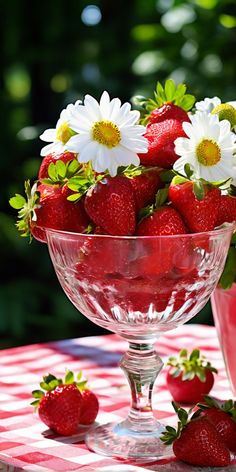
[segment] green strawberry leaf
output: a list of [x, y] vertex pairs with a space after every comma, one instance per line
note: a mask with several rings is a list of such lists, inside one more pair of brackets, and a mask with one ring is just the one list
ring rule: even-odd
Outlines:
[[[82, 198], [83, 194], [79, 193], [74, 193], [67, 197], [67, 200], [72, 202], [76, 203]], [[72, 190], [74, 190], [74, 188], [68, 187]]]
[[32, 394], [34, 398], [39, 399], [43, 397], [44, 396], [44, 392], [40, 390], [35, 390], [31, 392], [33, 393]]
[[167, 201], [169, 189], [169, 186], [165, 186], [167, 187], [158, 190], [155, 199], [155, 209], [157, 209], [159, 207], [163, 206], [166, 201]]
[[195, 97], [192, 95], [186, 93], [186, 84], [179, 84], [177, 87], [172, 79], [168, 79], [165, 83], [164, 88], [160, 82], [157, 82], [156, 89], [154, 92], [154, 99], [149, 99], [145, 100], [142, 96], [142, 107], [144, 107], [148, 113], [141, 121], [144, 124], [148, 122], [149, 117], [148, 115], [155, 109], [160, 107], [166, 103], [172, 103], [182, 108], [186, 111], [191, 110], [195, 102]]
[[26, 198], [18, 194], [10, 198], [9, 203], [13, 208], [18, 210], [18, 219], [16, 223], [16, 226], [19, 232], [22, 237], [28, 237], [29, 235], [31, 241], [31, 233], [30, 228], [32, 220], [36, 220], [37, 218], [35, 210], [38, 208], [40, 196], [39, 192], [36, 191], [37, 186], [37, 182], [31, 187], [29, 179], [25, 183], [25, 190]]
[[74, 373], [71, 371], [67, 370], [66, 372], [65, 379], [64, 383], [67, 384], [72, 384], [74, 381]]
[[167, 100], [171, 102], [174, 98], [175, 97], [175, 93], [176, 89], [175, 84], [172, 79], [167, 79], [165, 83], [165, 95]]
[[195, 180], [193, 184], [193, 191], [197, 199], [198, 200], [200, 201], [204, 199], [205, 195], [205, 192], [203, 182], [200, 180]]
[[66, 177], [66, 173], [67, 169], [66, 164], [61, 160], [57, 160], [55, 165], [56, 167], [56, 172], [58, 177], [62, 179], [64, 179]]
[[71, 177], [79, 170], [80, 166], [80, 165], [77, 159], [75, 159], [67, 163], [68, 164], [67, 167], [67, 174], [66, 174], [69, 179]]
[[232, 246], [229, 249], [224, 269], [219, 282], [220, 287], [224, 289], [229, 289], [236, 280], [236, 247]]
[[186, 111], [187, 111], [191, 110], [195, 102], [195, 97], [193, 95], [187, 94], [180, 100], [179, 101], [178, 105]]
[[11, 206], [15, 209], [19, 210], [19, 209], [23, 208], [26, 202], [26, 200], [23, 196], [19, 194], [15, 194], [15, 196], [10, 198], [9, 202]]
[[173, 179], [175, 177], [176, 173], [174, 170], [165, 170], [167, 171], [162, 171], [160, 174], [160, 176], [161, 180], [165, 183], [170, 183]]
[[189, 356], [186, 349], [182, 349], [177, 357], [171, 355], [168, 360], [167, 365], [171, 366], [170, 373], [173, 377], [177, 377], [182, 374], [182, 381], [188, 381], [192, 380], [196, 375], [201, 382], [205, 382], [206, 378], [206, 371], [209, 370], [213, 372], [218, 372], [210, 363], [211, 362], [206, 361], [205, 356], [201, 355], [199, 349], [194, 349]]
[[191, 176], [192, 177], [194, 173], [189, 163], [186, 163], [184, 167], [184, 171], [188, 179], [191, 180]]

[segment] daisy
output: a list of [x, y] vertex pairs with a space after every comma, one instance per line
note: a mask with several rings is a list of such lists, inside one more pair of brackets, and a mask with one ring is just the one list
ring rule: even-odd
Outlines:
[[137, 153], [143, 153], [147, 152], [148, 140], [142, 136], [145, 132], [145, 127], [137, 124], [140, 114], [138, 111], [131, 111], [131, 106], [128, 102], [121, 105], [120, 99], [116, 98], [110, 100], [109, 94], [105, 91], [102, 95], [99, 104], [91, 95], [86, 95], [84, 101], [84, 105], [79, 105], [74, 112], [69, 121], [70, 128], [77, 134], [71, 138], [67, 143], [67, 149], [72, 152], [77, 153], [79, 162], [84, 163], [91, 161], [93, 169], [97, 172], [102, 172], [108, 170], [111, 176], [116, 176], [118, 166], [127, 166], [130, 164], [139, 165], [140, 161]]
[[210, 98], [205, 98], [204, 100], [195, 103], [196, 110], [199, 111], [204, 112], [211, 113], [214, 108], [220, 104], [221, 104], [221, 99], [215, 96], [216, 97]]
[[69, 125], [69, 121], [74, 112], [81, 102], [79, 99], [75, 104], [70, 104], [61, 112], [59, 120], [57, 121], [56, 128], [52, 129], [48, 129], [44, 131], [42, 135], [40, 135], [40, 139], [46, 142], [52, 143], [43, 147], [41, 151], [41, 156], [45, 156], [51, 153], [55, 153], [58, 154], [66, 151], [67, 149], [66, 144], [69, 140], [75, 133], [70, 129]]
[[194, 172], [194, 177], [198, 179], [202, 178], [210, 182], [220, 181], [231, 178], [236, 178], [235, 161], [234, 153], [236, 148], [235, 141], [235, 135], [230, 129], [230, 124], [228, 120], [219, 121], [218, 115], [213, 115], [203, 112], [199, 112], [190, 117], [191, 123], [183, 122], [183, 128], [187, 136], [186, 138], [177, 138], [175, 141], [175, 151], [177, 155], [182, 156], [174, 163], [174, 170], [185, 175], [184, 168], [185, 164], [189, 163]]

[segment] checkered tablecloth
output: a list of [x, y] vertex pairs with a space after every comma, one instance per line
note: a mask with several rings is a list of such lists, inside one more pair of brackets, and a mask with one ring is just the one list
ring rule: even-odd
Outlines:
[[[99, 423], [118, 421], [125, 417], [129, 407], [130, 392], [122, 372], [117, 366], [120, 357], [127, 348], [127, 343], [115, 335], [108, 335], [67, 340], [44, 344], [29, 345], [0, 351], [0, 471], [10, 472], [14, 471], [49, 472], [89, 471], [106, 472], [141, 472], [153, 470], [163, 472], [200, 470], [174, 461], [167, 463], [134, 464], [100, 456], [89, 451], [83, 441], [82, 433], [69, 437], [59, 437], [54, 434], [40, 421], [30, 405], [32, 390], [36, 389], [43, 374], [49, 372], [62, 376], [66, 368], [76, 371], [83, 370], [84, 374], [89, 380], [89, 386], [97, 394], [100, 404], [100, 411], [97, 419]], [[213, 394], [219, 398], [228, 399], [231, 395], [216, 334], [215, 328], [201, 325], [192, 325], [183, 326], [160, 337], [156, 346], [164, 361], [172, 354], [184, 347], [190, 349], [198, 347], [218, 369]], [[165, 385], [166, 368], [164, 368], [156, 381], [153, 398], [155, 415], [165, 423], [175, 424], [176, 418], [171, 405], [171, 397]], [[236, 470], [236, 465], [226, 470]]]

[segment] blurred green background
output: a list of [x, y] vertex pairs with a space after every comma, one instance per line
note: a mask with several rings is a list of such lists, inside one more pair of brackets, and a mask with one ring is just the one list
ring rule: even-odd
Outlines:
[[[15, 214], [8, 204], [8, 198], [16, 192], [22, 193], [24, 179], [36, 177], [41, 159], [39, 155], [43, 143], [39, 141], [38, 136], [46, 127], [54, 127], [60, 112], [68, 104], [88, 93], [98, 98], [105, 88], [112, 97], [119, 96], [124, 102], [136, 94], [151, 96], [157, 80], [163, 81], [170, 76], [178, 83], [183, 81], [188, 84], [188, 90], [199, 98], [217, 95], [228, 101], [236, 98], [236, 66], [235, 62], [236, 40], [236, 0], [121, 0], [114, 2], [107, 0], [79, 0], [66, 3], [62, 0], [33, 2], [22, 0], [10, 0], [1, 4], [0, 27], [1, 42], [0, 61], [2, 67], [0, 99], [1, 134], [1, 164], [2, 186], [0, 217], [1, 282], [0, 293], [0, 348], [26, 343], [95, 334], [103, 331], [77, 313], [60, 288], [48, 257], [46, 246], [35, 241], [30, 245], [25, 239], [19, 237], [14, 226]], [[209, 304], [194, 321], [212, 323]]]

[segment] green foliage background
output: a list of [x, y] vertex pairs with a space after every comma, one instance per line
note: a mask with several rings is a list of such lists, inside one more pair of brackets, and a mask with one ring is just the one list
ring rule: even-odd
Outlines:
[[[66, 3], [62, 0], [34, 2], [26, 0], [10, 0], [1, 4], [0, 27], [1, 44], [0, 63], [2, 67], [0, 97], [1, 139], [1, 179], [0, 239], [1, 263], [0, 312], [0, 347], [65, 337], [93, 334], [102, 331], [77, 312], [66, 298], [58, 284], [50, 263], [46, 246], [34, 241], [30, 247], [27, 241], [18, 237], [14, 224], [15, 215], [8, 205], [8, 197], [23, 190], [23, 182], [26, 177], [35, 178], [41, 160], [39, 156], [42, 145], [37, 136], [47, 127], [54, 127], [60, 112], [67, 104], [89, 93], [98, 98], [104, 89], [108, 90], [111, 96], [118, 96], [123, 100], [129, 100], [135, 94], [150, 95], [157, 81], [172, 77], [177, 83], [183, 81], [188, 84], [188, 90], [200, 99], [206, 96], [220, 95], [223, 100], [236, 99], [235, 66], [236, 36], [236, 4], [234, 0], [121, 0], [114, 2], [107, 0], [92, 0], [101, 11], [101, 20], [94, 26], [86, 24], [85, 8], [89, 5], [89, 0], [79, 0]], [[196, 320], [205, 322], [212, 322], [209, 305]]]

